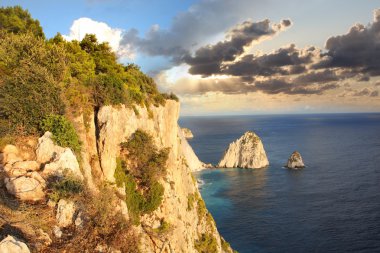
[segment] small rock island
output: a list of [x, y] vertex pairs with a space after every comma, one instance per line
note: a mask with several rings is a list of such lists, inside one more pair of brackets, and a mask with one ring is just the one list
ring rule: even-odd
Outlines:
[[269, 165], [269, 161], [268, 160], [261, 140], [258, 135], [251, 131], [248, 131], [242, 136], [238, 139], [230, 144], [228, 148], [225, 152], [220, 162], [219, 161], [218, 167], [222, 167], [235, 168], [237, 167], [242, 168], [252, 168], [252, 169], [265, 167]]
[[305, 167], [301, 154], [297, 151], [294, 151], [289, 158], [287, 163], [286, 167], [290, 169], [300, 169]]
[[192, 139], [194, 136], [191, 130], [187, 128], [181, 128], [183, 134], [186, 139]]

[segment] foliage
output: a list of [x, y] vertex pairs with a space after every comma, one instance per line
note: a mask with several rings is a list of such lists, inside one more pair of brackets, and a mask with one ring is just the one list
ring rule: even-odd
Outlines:
[[221, 238], [221, 246], [223, 251], [226, 252], [231, 252], [231, 247], [229, 243], [222, 237]]
[[196, 199], [196, 195], [194, 194], [188, 194], [187, 198], [188, 202], [187, 211], [191, 211], [194, 207], [194, 203]]
[[84, 186], [82, 181], [81, 181], [75, 177], [67, 173], [64, 177], [60, 178], [53, 179], [51, 183], [49, 185], [49, 198], [56, 202], [63, 198], [69, 198], [75, 195], [79, 194], [84, 190]]
[[156, 233], [161, 234], [165, 234], [169, 232], [172, 228], [172, 225], [163, 219], [162, 218], [160, 226], [157, 228], [153, 230]]
[[27, 10], [23, 10], [20, 6], [16, 6], [12, 7], [4, 7], [0, 8], [0, 29], [5, 30], [9, 32], [16, 33], [23, 33], [30, 32], [34, 35], [39, 37], [44, 38], [44, 34], [41, 26], [38, 20], [33, 19], [30, 14]]
[[66, 119], [66, 117], [59, 115], [50, 115], [43, 119], [40, 126], [43, 132], [50, 131], [53, 135], [53, 139], [56, 144], [63, 147], [67, 147], [71, 148], [74, 152], [79, 153], [81, 148], [81, 144], [78, 136], [71, 122]]
[[195, 241], [195, 249], [200, 253], [204, 253], [217, 252], [218, 247], [216, 238], [210, 233], [203, 233], [198, 240]]
[[138, 224], [140, 215], [153, 212], [161, 204], [164, 192], [164, 188], [158, 181], [166, 174], [166, 163], [168, 156], [169, 149], [156, 150], [157, 148], [154, 144], [151, 136], [143, 131], [137, 130], [132, 136], [129, 141], [121, 143], [121, 150], [122, 157], [117, 158], [116, 162], [117, 164], [114, 175], [116, 183], [119, 187], [125, 187], [126, 197], [126, 202], [133, 223]]
[[8, 130], [8, 133], [12, 133], [17, 129], [19, 133], [22, 130], [29, 134], [37, 132], [40, 121], [50, 114], [62, 114], [65, 107], [60, 96], [60, 90], [58, 83], [62, 78], [62, 73], [60, 73], [65, 67], [63, 52], [57, 46], [46, 45], [42, 39], [36, 37], [31, 34], [23, 34], [19, 35], [11, 34], [2, 37], [0, 32], [0, 72], [3, 72], [0, 76], [0, 118], [5, 121], [11, 126]]

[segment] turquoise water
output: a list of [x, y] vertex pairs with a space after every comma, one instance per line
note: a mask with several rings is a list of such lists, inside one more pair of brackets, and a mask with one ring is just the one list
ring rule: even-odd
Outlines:
[[[201, 189], [201, 193], [210, 211], [216, 220], [219, 231], [234, 248], [242, 253], [249, 252], [380, 252], [380, 114], [336, 114], [330, 115], [241, 116], [227, 117], [187, 117], [180, 120], [181, 126], [191, 128], [195, 137], [190, 143], [202, 161], [217, 164], [228, 144], [248, 130], [253, 130], [262, 138], [270, 163], [268, 168], [255, 170], [229, 169], [207, 170], [196, 175], [205, 182]], [[300, 151], [307, 167], [299, 171], [293, 171], [282, 168], [288, 157], [295, 150]]]

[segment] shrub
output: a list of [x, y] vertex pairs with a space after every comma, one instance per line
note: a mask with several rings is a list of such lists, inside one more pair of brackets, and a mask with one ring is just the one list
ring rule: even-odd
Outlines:
[[195, 194], [188, 194], [187, 198], [188, 202], [187, 211], [191, 211], [194, 207], [194, 203], [196, 199]]
[[216, 238], [210, 233], [203, 233], [198, 240], [195, 241], [195, 249], [200, 253], [204, 253], [217, 252], [218, 247]]
[[172, 225], [164, 220], [163, 218], [161, 221], [161, 222], [160, 226], [152, 231], [156, 232], [155, 233], [159, 234], [163, 235], [161, 234], [165, 234], [167, 233], [172, 229]]
[[79, 153], [81, 149], [81, 144], [78, 136], [71, 122], [67, 120], [64, 116], [58, 115], [50, 115], [41, 122], [40, 127], [43, 132], [50, 131], [53, 135], [53, 139], [57, 145], [64, 147], [70, 147], [74, 152]]
[[49, 195], [48, 193], [49, 198], [56, 202], [61, 199], [64, 198], [69, 198], [75, 195], [77, 195], [81, 193], [84, 189], [84, 187], [83, 182], [71, 175], [67, 174], [62, 178], [58, 178], [52, 179], [52, 181], [49, 185]]
[[63, 114], [65, 107], [61, 97], [61, 91], [58, 84], [62, 79], [65, 71], [64, 53], [62, 48], [52, 45], [47, 45], [43, 39], [35, 37], [31, 34], [8, 34], [5, 36], [0, 36], [0, 69], [1, 73], [0, 78], [0, 118], [8, 123], [10, 127], [7, 132], [11, 134], [17, 132], [17, 134], [33, 134], [38, 132], [39, 122], [49, 114]]

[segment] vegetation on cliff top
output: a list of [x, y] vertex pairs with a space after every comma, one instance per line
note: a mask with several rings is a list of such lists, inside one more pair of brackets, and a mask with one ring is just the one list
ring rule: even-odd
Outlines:
[[53, 38], [46, 41], [42, 28], [37, 20], [32, 19], [28, 11], [17, 6], [13, 7], [0, 8], [0, 138], [17, 133], [26, 135], [42, 133], [41, 122], [51, 114], [68, 116], [69, 118], [82, 114], [87, 115], [103, 105], [113, 105], [124, 104], [131, 107], [135, 104], [148, 106], [153, 105], [158, 106], [164, 104], [166, 99], [178, 100], [174, 94], [161, 94], [158, 90], [154, 80], [140, 71], [139, 67], [134, 64], [125, 65], [118, 63], [117, 58], [108, 43], [100, 43], [94, 35], [86, 34], [82, 41], [66, 41], [59, 33]]

